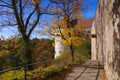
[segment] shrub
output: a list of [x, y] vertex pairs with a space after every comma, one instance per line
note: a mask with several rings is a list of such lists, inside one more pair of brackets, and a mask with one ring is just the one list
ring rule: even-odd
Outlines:
[[23, 80], [24, 78], [24, 72], [21, 68], [20, 70], [15, 70], [9, 71], [0, 75], [0, 79], [3, 80]]
[[59, 67], [63, 67], [67, 65], [71, 64], [71, 60], [70, 51], [69, 50], [65, 50], [55, 61], [56, 61], [56, 65], [57, 63]]
[[76, 47], [75, 54], [75, 60], [78, 61], [84, 61], [90, 59], [91, 55], [91, 42], [89, 40], [86, 40], [82, 41], [82, 42], [80, 46]]
[[[67, 50], [65, 51], [54, 61], [51, 62], [56, 62], [48, 67], [41, 68], [39, 67], [35, 67], [37, 68], [30, 71], [27, 71], [27, 76], [28, 80], [61, 80], [61, 79], [57, 79], [62, 75], [62, 77], [61, 78], [63, 79], [64, 78], [66, 73], [70, 71], [71, 69], [72, 68], [70, 62], [71, 64], [70, 60], [71, 56], [70, 58], [70, 52]], [[90, 50], [91, 46], [90, 41], [86, 40], [85, 39], [79, 47], [76, 47], [75, 52], [75, 62], [79, 61], [83, 61], [89, 59], [90, 59], [90, 52], [91, 52]], [[3, 80], [23, 80], [24, 78], [24, 73], [23, 69], [19, 69], [21, 70], [14, 70], [1, 74], [0, 75], [0, 79]]]

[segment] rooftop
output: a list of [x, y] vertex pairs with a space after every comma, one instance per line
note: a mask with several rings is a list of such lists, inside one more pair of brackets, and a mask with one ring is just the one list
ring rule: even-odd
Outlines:
[[94, 18], [84, 18], [86, 19], [82, 19], [78, 21], [78, 25], [81, 25], [85, 28], [91, 28], [92, 24], [94, 20]]

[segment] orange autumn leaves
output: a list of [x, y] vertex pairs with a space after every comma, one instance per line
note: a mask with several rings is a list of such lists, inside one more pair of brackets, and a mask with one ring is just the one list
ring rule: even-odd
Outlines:
[[53, 58], [54, 53], [53, 55], [54, 49], [52, 45], [52, 42], [54, 42], [48, 39], [41, 39], [35, 42], [35, 44], [36, 44], [34, 48], [33, 49], [34, 53], [33, 56], [35, 59], [35, 61], [42, 61], [42, 59], [48, 60], [49, 59]]
[[77, 22], [78, 20], [82, 18], [82, 15], [80, 11], [78, 10], [83, 8], [81, 8], [81, 2], [78, 0], [57, 0], [56, 2], [61, 4], [57, 6], [54, 6], [52, 11], [53, 13], [57, 13], [57, 15], [53, 15], [52, 20], [52, 21], [47, 22], [47, 25], [51, 27], [47, 29], [46, 28], [44, 33], [50, 33], [48, 34], [56, 37], [57, 36], [62, 38], [62, 44], [66, 46], [70, 46], [72, 44], [74, 46], [78, 46], [80, 45], [82, 40], [83, 40], [79, 35], [82, 30], [82, 25], [78, 25]]
[[18, 49], [19, 48], [19, 44], [18, 43], [11, 40], [5, 40], [1, 41], [1, 42], [0, 46], [1, 44], [0, 49], [1, 47], [0, 52], [0, 57], [2, 57], [3, 56], [11, 53], [11, 51], [14, 51]]
[[56, 20], [56, 23], [54, 19], [52, 22], [49, 22], [49, 25], [53, 26], [49, 29], [45, 29], [45, 32], [47, 32], [51, 35], [58, 36], [62, 38], [62, 44], [66, 46], [69, 46], [71, 43], [75, 46], [79, 46], [80, 45], [82, 40], [84, 40], [84, 39], [79, 37], [79, 35], [82, 30], [82, 25], [74, 25], [73, 28], [70, 23], [70, 25], [71, 27], [67, 27], [67, 23], [65, 19], [64, 21], [63, 17], [58, 23]]

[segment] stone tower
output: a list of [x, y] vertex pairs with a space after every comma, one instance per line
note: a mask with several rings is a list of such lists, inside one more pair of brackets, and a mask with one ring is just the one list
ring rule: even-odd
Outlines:
[[65, 47], [62, 43], [62, 38], [59, 36], [55, 36], [55, 58], [59, 57], [62, 52], [63, 54], [63, 52], [65, 48]]

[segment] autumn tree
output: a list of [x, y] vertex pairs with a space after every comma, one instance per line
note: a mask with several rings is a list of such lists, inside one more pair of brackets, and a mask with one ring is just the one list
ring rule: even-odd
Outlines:
[[0, 41], [0, 57], [1, 57], [10, 53], [13, 52], [17, 51], [19, 47], [19, 44], [16, 42], [17, 36], [12, 36], [12, 37], [6, 40], [4, 40], [4, 39]]
[[13, 27], [17, 28], [20, 34], [21, 35], [24, 42], [25, 52], [25, 57], [27, 61], [25, 62], [30, 63], [31, 63], [31, 52], [30, 41], [30, 37], [35, 28], [39, 25], [37, 24], [40, 24], [40, 18], [42, 14], [49, 14], [51, 13], [47, 12], [49, 7], [49, 3], [48, 5], [45, 5], [43, 6], [42, 0], [0, 0], [0, 16], [1, 14], [0, 18], [3, 20], [0, 20], [0, 29], [3, 28], [7, 26], [9, 27]]
[[20, 62], [20, 58], [19, 60], [20, 56], [16, 56], [19, 55], [17, 53], [20, 47], [20, 46], [17, 40], [18, 40], [18, 36], [14, 36], [16, 35], [12, 36], [8, 39], [3, 39], [5, 38], [1, 39], [0, 44], [0, 61], [1, 69], [0, 70], [2, 70], [14, 67], [22, 64], [18, 63]]
[[[0, 20], [0, 25], [3, 26], [12, 26], [17, 27], [18, 30], [21, 35], [24, 42], [25, 52], [24, 56], [26, 57], [24, 58], [25, 64], [25, 72], [26, 70], [26, 68], [27, 64], [31, 63], [32, 52], [30, 42], [30, 37], [32, 33], [38, 24], [39, 23], [40, 17], [43, 13], [45, 13], [44, 9], [45, 11], [46, 9], [44, 8], [49, 8], [47, 7], [42, 7], [41, 4], [42, 3], [41, 0], [0, 0], [0, 14], [1, 14], [0, 18], [4, 20]], [[26, 75], [26, 71], [25, 73], [25, 77]], [[26, 80], [26, 77], [25, 78], [25, 80]]]
[[37, 41], [34, 40], [36, 45], [35, 45], [34, 49], [33, 49], [35, 53], [34, 56], [36, 62], [41, 61], [49, 60], [54, 58], [54, 53], [53, 55], [54, 51], [54, 46], [53, 48], [52, 43], [53, 41], [49, 39], [40, 39]]
[[80, 32], [82, 27], [81, 25], [77, 25], [77, 21], [82, 18], [81, 10], [83, 10], [82, 3], [82, 1], [80, 0], [50, 0], [51, 2], [55, 4], [55, 6], [53, 8], [53, 13], [56, 13], [56, 15], [54, 15], [52, 22], [47, 22], [47, 25], [51, 26], [50, 27], [49, 29], [45, 29], [45, 32], [47, 32], [51, 35], [58, 36], [62, 38], [62, 42], [65, 46], [69, 46], [71, 53], [70, 52], [71, 57], [71, 61], [73, 64], [74, 60], [74, 47], [80, 45], [80, 43], [82, 39], [82, 38], [79, 37]]

